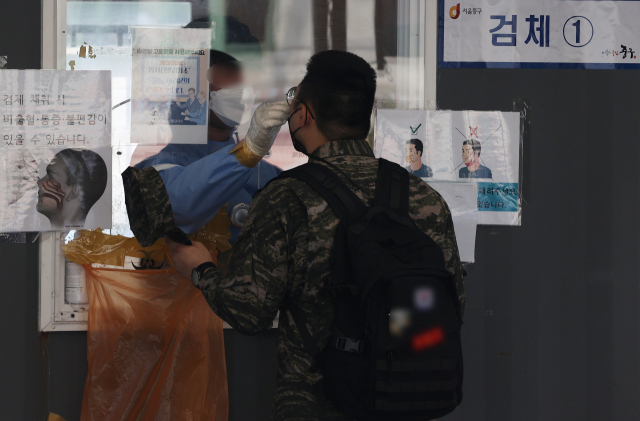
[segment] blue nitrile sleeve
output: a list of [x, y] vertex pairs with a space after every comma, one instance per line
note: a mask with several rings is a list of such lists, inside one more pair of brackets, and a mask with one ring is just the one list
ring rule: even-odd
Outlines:
[[250, 177], [252, 168], [248, 168], [238, 162], [234, 154], [227, 153], [235, 146], [230, 145], [187, 166], [179, 166], [159, 171], [168, 193], [175, 221], [179, 228], [188, 234], [194, 233], [201, 228], [241, 189]]

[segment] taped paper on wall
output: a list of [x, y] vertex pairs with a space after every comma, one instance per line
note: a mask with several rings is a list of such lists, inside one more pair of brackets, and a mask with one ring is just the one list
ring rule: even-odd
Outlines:
[[377, 114], [374, 151], [375, 155], [403, 165], [409, 171], [427, 181], [434, 180], [463, 181], [478, 184], [477, 197], [478, 221], [479, 225], [520, 225], [520, 194], [519, 190], [521, 141], [520, 114], [515, 112], [454, 111], [386, 110], [378, 109]]
[[477, 194], [477, 186], [472, 183], [440, 182], [435, 181], [428, 181], [429, 185], [439, 193], [444, 198], [448, 205], [452, 215], [457, 244], [461, 261], [467, 263], [475, 263], [475, 250], [476, 230], [478, 223]]
[[207, 128], [209, 113], [209, 85], [207, 79], [209, 64], [211, 29], [182, 29], [132, 28], [132, 64], [131, 143], [152, 144], [182, 143], [187, 144], [205, 144], [207, 140]]
[[6, 232], [65, 230], [83, 228], [111, 228], [111, 147], [94, 149], [48, 148], [0, 149], [0, 232]]
[[1, 147], [5, 149], [34, 148], [78, 148], [94, 148], [111, 145], [111, 71], [25, 70], [1, 70], [0, 75], [0, 106], [2, 110], [2, 119], [0, 123]]

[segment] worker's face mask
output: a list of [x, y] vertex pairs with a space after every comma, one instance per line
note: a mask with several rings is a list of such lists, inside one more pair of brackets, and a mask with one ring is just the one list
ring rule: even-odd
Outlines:
[[217, 91], [211, 91], [210, 96], [209, 107], [224, 124], [230, 127], [235, 127], [247, 121], [251, 114], [251, 110], [255, 101], [255, 94], [253, 88], [249, 87], [235, 87], [231, 89], [221, 89]]

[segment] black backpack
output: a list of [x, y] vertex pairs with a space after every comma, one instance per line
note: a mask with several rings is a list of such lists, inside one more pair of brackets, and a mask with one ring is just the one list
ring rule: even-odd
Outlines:
[[461, 403], [463, 370], [460, 330], [462, 325], [460, 304], [452, 275], [446, 270], [443, 252], [431, 238], [420, 230], [408, 214], [409, 200], [409, 173], [398, 165], [380, 158], [374, 206], [367, 207], [340, 179], [336, 174], [323, 165], [309, 163], [281, 174], [278, 178], [294, 177], [304, 182], [324, 198], [340, 219], [335, 239], [334, 266], [334, 284], [327, 286], [335, 298], [336, 312], [328, 345], [320, 351], [306, 327], [304, 317], [295, 303], [287, 298], [286, 304], [304, 341], [305, 349], [314, 356], [324, 377], [323, 392], [337, 409], [358, 420], [426, 421], [441, 417], [453, 411]]

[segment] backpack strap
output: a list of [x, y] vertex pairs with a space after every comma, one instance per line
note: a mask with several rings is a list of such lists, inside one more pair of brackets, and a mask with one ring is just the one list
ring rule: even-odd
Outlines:
[[335, 173], [325, 166], [313, 163], [308, 163], [303, 165], [282, 173], [278, 178], [296, 178], [302, 181], [309, 186], [325, 200], [340, 219], [348, 220], [354, 214], [366, 210], [367, 206], [362, 201]]
[[[341, 179], [332, 171], [323, 165], [312, 163], [308, 163], [282, 173], [271, 181], [278, 179], [293, 178], [299, 179], [310, 187], [324, 199], [336, 214], [340, 220], [347, 220], [353, 215], [364, 211], [368, 208], [357, 195], [343, 183]], [[293, 301], [288, 293], [285, 299], [285, 307], [290, 313], [303, 341], [304, 348], [313, 356], [317, 355], [321, 350], [312, 336], [305, 322], [305, 317], [298, 306]]]
[[402, 213], [408, 213], [409, 205], [409, 175], [407, 170], [396, 164], [381, 158], [379, 162], [376, 189], [376, 205], [390, 208]]

